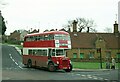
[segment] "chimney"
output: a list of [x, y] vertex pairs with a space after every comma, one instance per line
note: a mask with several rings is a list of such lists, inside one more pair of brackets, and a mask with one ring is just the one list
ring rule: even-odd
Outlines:
[[89, 28], [91, 27], [87, 27], [87, 33], [89, 33]]
[[118, 29], [118, 25], [116, 20], [114, 26], [113, 24], [114, 28], [114, 33], [119, 33]]
[[72, 24], [73, 24], [73, 32], [77, 32], [77, 21], [75, 19]]

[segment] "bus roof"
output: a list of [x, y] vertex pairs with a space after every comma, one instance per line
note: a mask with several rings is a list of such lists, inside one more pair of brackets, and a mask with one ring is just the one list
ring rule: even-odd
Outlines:
[[68, 35], [70, 34], [64, 31], [46, 31], [48, 32], [38, 33], [34, 33], [28, 34], [24, 37], [31, 36], [36, 36], [40, 35], [53, 34], [63, 34]]

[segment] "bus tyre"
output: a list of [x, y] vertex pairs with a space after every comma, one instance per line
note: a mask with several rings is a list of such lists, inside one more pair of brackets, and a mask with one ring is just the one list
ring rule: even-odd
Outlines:
[[30, 60], [28, 60], [27, 67], [30, 68], [32, 67], [32, 61]]
[[53, 63], [49, 63], [48, 65], [48, 69], [51, 73], [52, 72], [56, 70], [56, 68]]
[[70, 63], [70, 69], [63, 69], [67, 72], [71, 72], [73, 67], [72, 66]]

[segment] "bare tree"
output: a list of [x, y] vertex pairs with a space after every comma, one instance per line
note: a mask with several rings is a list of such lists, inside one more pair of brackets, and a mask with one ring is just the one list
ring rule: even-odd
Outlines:
[[70, 20], [66, 23], [68, 24], [63, 25], [63, 26], [62, 30], [63, 29], [66, 31], [70, 31], [70, 27], [72, 27], [72, 25], [73, 21], [71, 20]]
[[63, 28], [58, 31], [67, 31]]
[[112, 33], [112, 29], [107, 27], [103, 30], [107, 33]]
[[1, 9], [6, 5], [8, 4], [3, 1], [5, 0], [0, 0], [0, 34], [4, 35], [7, 28], [6, 25], [7, 21], [5, 21], [3, 15], [2, 17]]
[[[93, 22], [95, 21], [91, 19], [79, 18], [74, 19], [78, 22], [77, 23], [78, 28], [77, 26], [78, 32], [82, 32], [82, 30], [88, 28], [88, 27], [94, 29], [92, 28], [96, 26], [97, 25]], [[62, 27], [66, 28], [64, 29], [68, 31], [70, 27], [72, 27], [73, 20], [69, 20], [67, 24]], [[96, 31], [95, 28], [94, 30]]]
[[42, 32], [48, 32], [50, 30], [47, 29]]

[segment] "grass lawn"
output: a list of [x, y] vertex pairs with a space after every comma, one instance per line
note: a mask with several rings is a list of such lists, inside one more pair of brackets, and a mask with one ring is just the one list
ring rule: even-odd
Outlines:
[[13, 45], [19, 48], [20, 49], [24, 48], [23, 47], [22, 45], [11, 44], [7, 43], [3, 43], [3, 45]]
[[[72, 62], [73, 66], [73, 68], [86, 69], [100, 69], [100, 63], [94, 62]], [[102, 68], [105, 69], [106, 69], [106, 64], [104, 63], [102, 63]], [[118, 68], [118, 63], [116, 63], [116, 68]]]
[[23, 46], [21, 45], [14, 45], [20, 49], [23, 49]]

